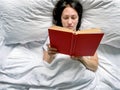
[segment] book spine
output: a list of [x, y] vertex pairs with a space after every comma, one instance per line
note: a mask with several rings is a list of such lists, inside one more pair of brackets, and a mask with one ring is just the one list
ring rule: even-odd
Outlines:
[[75, 57], [76, 55], [76, 50], [77, 38], [78, 35], [74, 34], [74, 40], [72, 49], [72, 53]]
[[76, 36], [73, 32], [71, 40], [70, 52], [70, 55], [73, 56], [75, 52], [74, 53], [76, 41], [75, 36]]

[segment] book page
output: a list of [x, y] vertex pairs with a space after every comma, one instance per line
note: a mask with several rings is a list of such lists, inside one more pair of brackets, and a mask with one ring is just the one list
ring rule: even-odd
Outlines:
[[76, 32], [71, 29], [66, 28], [58, 26], [51, 26], [49, 29], [60, 31], [73, 33]]
[[48, 29], [60, 31], [67, 32], [75, 34], [87, 34], [100, 33], [104, 33], [98, 28], [92, 28], [84, 30], [75, 31], [71, 29], [66, 28], [58, 26], [54, 26], [56, 25], [52, 26]]
[[76, 34], [89, 34], [100, 33], [104, 33], [98, 28], [93, 28], [89, 29], [76, 31]]

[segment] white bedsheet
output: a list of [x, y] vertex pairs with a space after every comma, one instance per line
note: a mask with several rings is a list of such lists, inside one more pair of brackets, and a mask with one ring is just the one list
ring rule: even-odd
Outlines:
[[[2, 59], [0, 63], [0, 83], [1, 85], [0, 90], [119, 90], [120, 88], [120, 70], [117, 68], [120, 68], [114, 61], [114, 56], [112, 59], [112, 57], [108, 60], [107, 54], [108, 55], [109, 55], [107, 50], [111, 50], [117, 53], [120, 52], [120, 50], [117, 49], [110, 46], [102, 45], [100, 46], [100, 50], [98, 50], [99, 58], [99, 67], [96, 73], [93, 72], [86, 69], [82, 64], [75, 61], [70, 60], [69, 56], [60, 54], [58, 55], [56, 60], [50, 64], [47, 63], [42, 61], [42, 53], [37, 53], [42, 51], [42, 47], [40, 47], [36, 48], [33, 47], [38, 45], [39, 44], [35, 42], [35, 44], [23, 45], [17, 45], [12, 47], [10, 46], [4, 46], [2, 51], [0, 52], [7, 55], [7, 58]], [[116, 57], [115, 59], [119, 61], [120, 57], [118, 57], [115, 53]], [[32, 48], [30, 47], [33, 46]], [[38, 49], [38, 48], [39, 48], [39, 52]], [[6, 56], [1, 56], [4, 57]], [[63, 58], [60, 57], [62, 56]]]

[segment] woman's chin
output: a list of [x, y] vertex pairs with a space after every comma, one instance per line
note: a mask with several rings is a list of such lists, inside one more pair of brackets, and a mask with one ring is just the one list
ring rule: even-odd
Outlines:
[[68, 27], [66, 28], [74, 30], [74, 27]]

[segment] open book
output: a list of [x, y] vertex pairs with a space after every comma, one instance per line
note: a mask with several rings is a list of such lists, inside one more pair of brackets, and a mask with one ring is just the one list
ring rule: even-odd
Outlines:
[[62, 27], [56, 26], [52, 26], [49, 28], [48, 29], [49, 34], [50, 42], [51, 47], [53, 47], [57, 49], [59, 53], [68, 54], [66, 55], [75, 56], [93, 56], [97, 49], [104, 34], [100, 29], [94, 28], [89, 29], [85, 30], [74, 31], [70, 29]]

